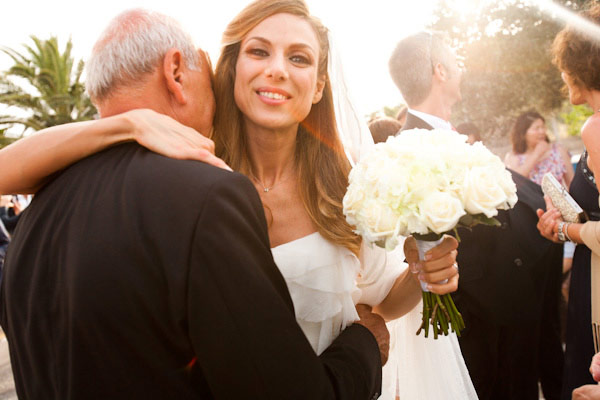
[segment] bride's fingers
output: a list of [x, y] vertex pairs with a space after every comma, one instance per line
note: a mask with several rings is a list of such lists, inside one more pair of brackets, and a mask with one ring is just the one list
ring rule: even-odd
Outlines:
[[426, 261], [420, 261], [421, 272], [430, 273], [445, 269], [452, 265], [456, 262], [456, 258], [458, 253], [456, 249], [455, 249], [441, 255], [437, 258]]
[[190, 128], [186, 128], [178, 131], [165, 131], [160, 134], [153, 135], [148, 133], [145, 140], [141, 140], [140, 144], [157, 153], [172, 158], [186, 160], [194, 160], [204, 162], [217, 167], [231, 171], [231, 168], [222, 160], [214, 155], [215, 146], [213, 141]]
[[[189, 158], [189, 156], [185, 156], [187, 148], [198, 149], [203, 149], [213, 154], [215, 153], [215, 146], [213, 141], [206, 136], [192, 128], [184, 125], [169, 117], [155, 112], [151, 110], [140, 109], [129, 112], [133, 127], [135, 140], [143, 146], [153, 151], [166, 156], [177, 158]], [[207, 134], [211, 132], [204, 132]]]
[[419, 257], [418, 250], [416, 245], [416, 241], [413, 236], [409, 236], [404, 243], [404, 252], [407, 263], [411, 266], [415, 264], [419, 261]]
[[215, 152], [215, 148], [214, 141], [192, 129], [187, 132], [184, 139], [189, 141], [191, 146], [193, 147], [206, 149], [208, 151], [214, 154]]
[[152, 142], [160, 150], [161, 147], [168, 148], [180, 148], [184, 149], [188, 148], [197, 149], [203, 149], [213, 154], [215, 151], [215, 146], [213, 141], [195, 130], [186, 127], [184, 130], [173, 130], [173, 131], [166, 129], [163, 131], [154, 135], [148, 139], [148, 142]]
[[443, 281], [447, 279], [453, 278], [454, 276], [458, 276], [458, 269], [455, 262], [451, 264], [446, 264], [446, 266], [433, 272], [419, 272], [418, 276], [419, 280], [429, 283], [435, 283]]
[[447, 283], [429, 283], [428, 286], [430, 292], [440, 295], [446, 294], [454, 292], [458, 289], [458, 283], [459, 275], [457, 274], [449, 279]]
[[183, 159], [197, 160], [214, 166], [220, 168], [230, 171], [232, 170], [223, 160], [217, 157], [213, 154], [205, 150], [201, 149], [190, 150], [190, 157], [186, 157]]
[[441, 243], [432, 249], [425, 253], [426, 259], [436, 259], [440, 258], [446, 254], [458, 248], [458, 243], [457, 239], [449, 235], [444, 235], [443, 240]]

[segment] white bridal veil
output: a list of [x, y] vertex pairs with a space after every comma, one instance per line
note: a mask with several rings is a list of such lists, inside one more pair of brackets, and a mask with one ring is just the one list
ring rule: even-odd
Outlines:
[[351, 165], [354, 166], [356, 162], [374, 146], [374, 142], [371, 135], [364, 117], [357, 109], [346, 84], [346, 80], [343, 71], [340, 53], [336, 45], [336, 41], [330, 31], [328, 35], [329, 43], [328, 73], [332, 91], [334, 107], [338, 132]]

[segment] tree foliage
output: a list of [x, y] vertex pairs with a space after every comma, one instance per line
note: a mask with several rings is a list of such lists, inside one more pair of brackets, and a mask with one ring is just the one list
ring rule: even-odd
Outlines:
[[404, 106], [400, 104], [392, 107], [389, 107], [387, 106], [383, 108], [383, 112], [385, 116], [393, 118], [396, 118], [399, 112], [403, 107]]
[[[9, 107], [5, 115], [0, 115], [0, 125], [7, 127], [18, 125], [23, 126], [23, 133], [27, 129], [39, 130], [48, 127], [65, 123], [92, 119], [97, 111], [86, 94], [84, 84], [81, 80], [84, 65], [83, 61], [75, 62], [71, 54], [72, 48], [72, 41], [68, 41], [62, 53], [60, 52], [57, 37], [52, 37], [47, 40], [42, 40], [32, 35], [33, 46], [24, 45], [25, 52], [21, 52], [5, 47], [0, 50], [11, 58], [14, 63], [12, 67], [0, 75], [0, 103]], [[7, 113], [18, 108], [21, 116]]]
[[[470, 121], [481, 127], [484, 138], [494, 140], [505, 137], [515, 117], [524, 110], [537, 109], [540, 113], [548, 115], [557, 112], [561, 108], [564, 98], [561, 91], [563, 84], [558, 71], [552, 64], [550, 50], [554, 38], [563, 25], [546, 11], [526, 0], [476, 1], [471, 13], [466, 13], [444, 0], [438, 7], [432, 29], [446, 32], [450, 38], [465, 66], [462, 82], [462, 100], [454, 109], [453, 118], [455, 123]], [[584, 6], [582, 1], [562, 1], [566, 7], [576, 10]]]
[[580, 105], [574, 106], [570, 104], [565, 104], [563, 111], [559, 114], [562, 121], [566, 124], [567, 128], [567, 132], [569, 136], [575, 136], [580, 135], [582, 126], [588, 118], [593, 115], [593, 110], [589, 106], [585, 105]]

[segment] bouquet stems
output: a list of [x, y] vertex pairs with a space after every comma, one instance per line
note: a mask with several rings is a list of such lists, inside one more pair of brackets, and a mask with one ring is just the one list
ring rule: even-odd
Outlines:
[[[427, 290], [426, 286], [422, 284], [423, 308], [421, 325], [416, 333], [418, 335], [423, 331], [426, 338], [428, 337], [430, 326], [432, 328], [434, 339], [437, 339], [440, 334], [447, 335], [451, 332], [455, 332], [460, 337], [460, 332], [465, 326], [462, 316], [456, 307], [450, 294], [440, 295], [432, 293]], [[417, 238], [417, 246], [419, 250], [420, 259], [423, 260], [425, 252], [439, 244], [442, 240], [441, 235], [436, 237], [429, 236], [425, 237]]]
[[423, 330], [425, 338], [429, 336], [430, 325], [432, 328], [434, 339], [437, 339], [440, 334], [447, 335], [451, 332], [455, 332], [460, 337], [460, 332], [465, 326], [462, 316], [458, 310], [449, 294], [441, 295], [423, 291], [423, 302], [422, 321], [421, 325], [416, 333], [418, 336]]

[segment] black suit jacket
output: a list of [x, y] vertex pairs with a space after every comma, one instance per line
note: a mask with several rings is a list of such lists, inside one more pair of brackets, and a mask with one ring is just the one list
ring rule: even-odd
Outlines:
[[[473, 313], [483, 320], [500, 325], [535, 321], [541, 319], [541, 309], [549, 270], [560, 270], [562, 265], [562, 247], [547, 240], [540, 235], [536, 227], [537, 221], [536, 209], [546, 207], [540, 186], [515, 172], [511, 171], [517, 190], [518, 201], [514, 208], [506, 211], [500, 210], [497, 218], [501, 223], [501, 227], [477, 226], [470, 230], [458, 229], [460, 239], [457, 260], [460, 267], [459, 290], [453, 295], [460, 311]], [[401, 131], [417, 128], [426, 129], [434, 128], [418, 117], [408, 113], [407, 120]]]
[[1, 278], [3, 265], [7, 247], [10, 242], [10, 237], [4, 225], [0, 219], [0, 280]]
[[21, 218], [7, 255], [0, 295], [0, 321], [8, 338], [18, 397], [30, 399], [289, 399], [346, 398], [367, 399], [379, 392], [381, 376], [379, 350], [369, 330], [357, 324], [350, 327], [318, 358], [295, 321], [292, 302], [283, 278], [272, 259], [262, 205], [254, 187], [245, 177], [196, 162], [172, 160], [155, 154], [133, 144], [125, 144], [89, 157], [65, 170], [37, 194]]

